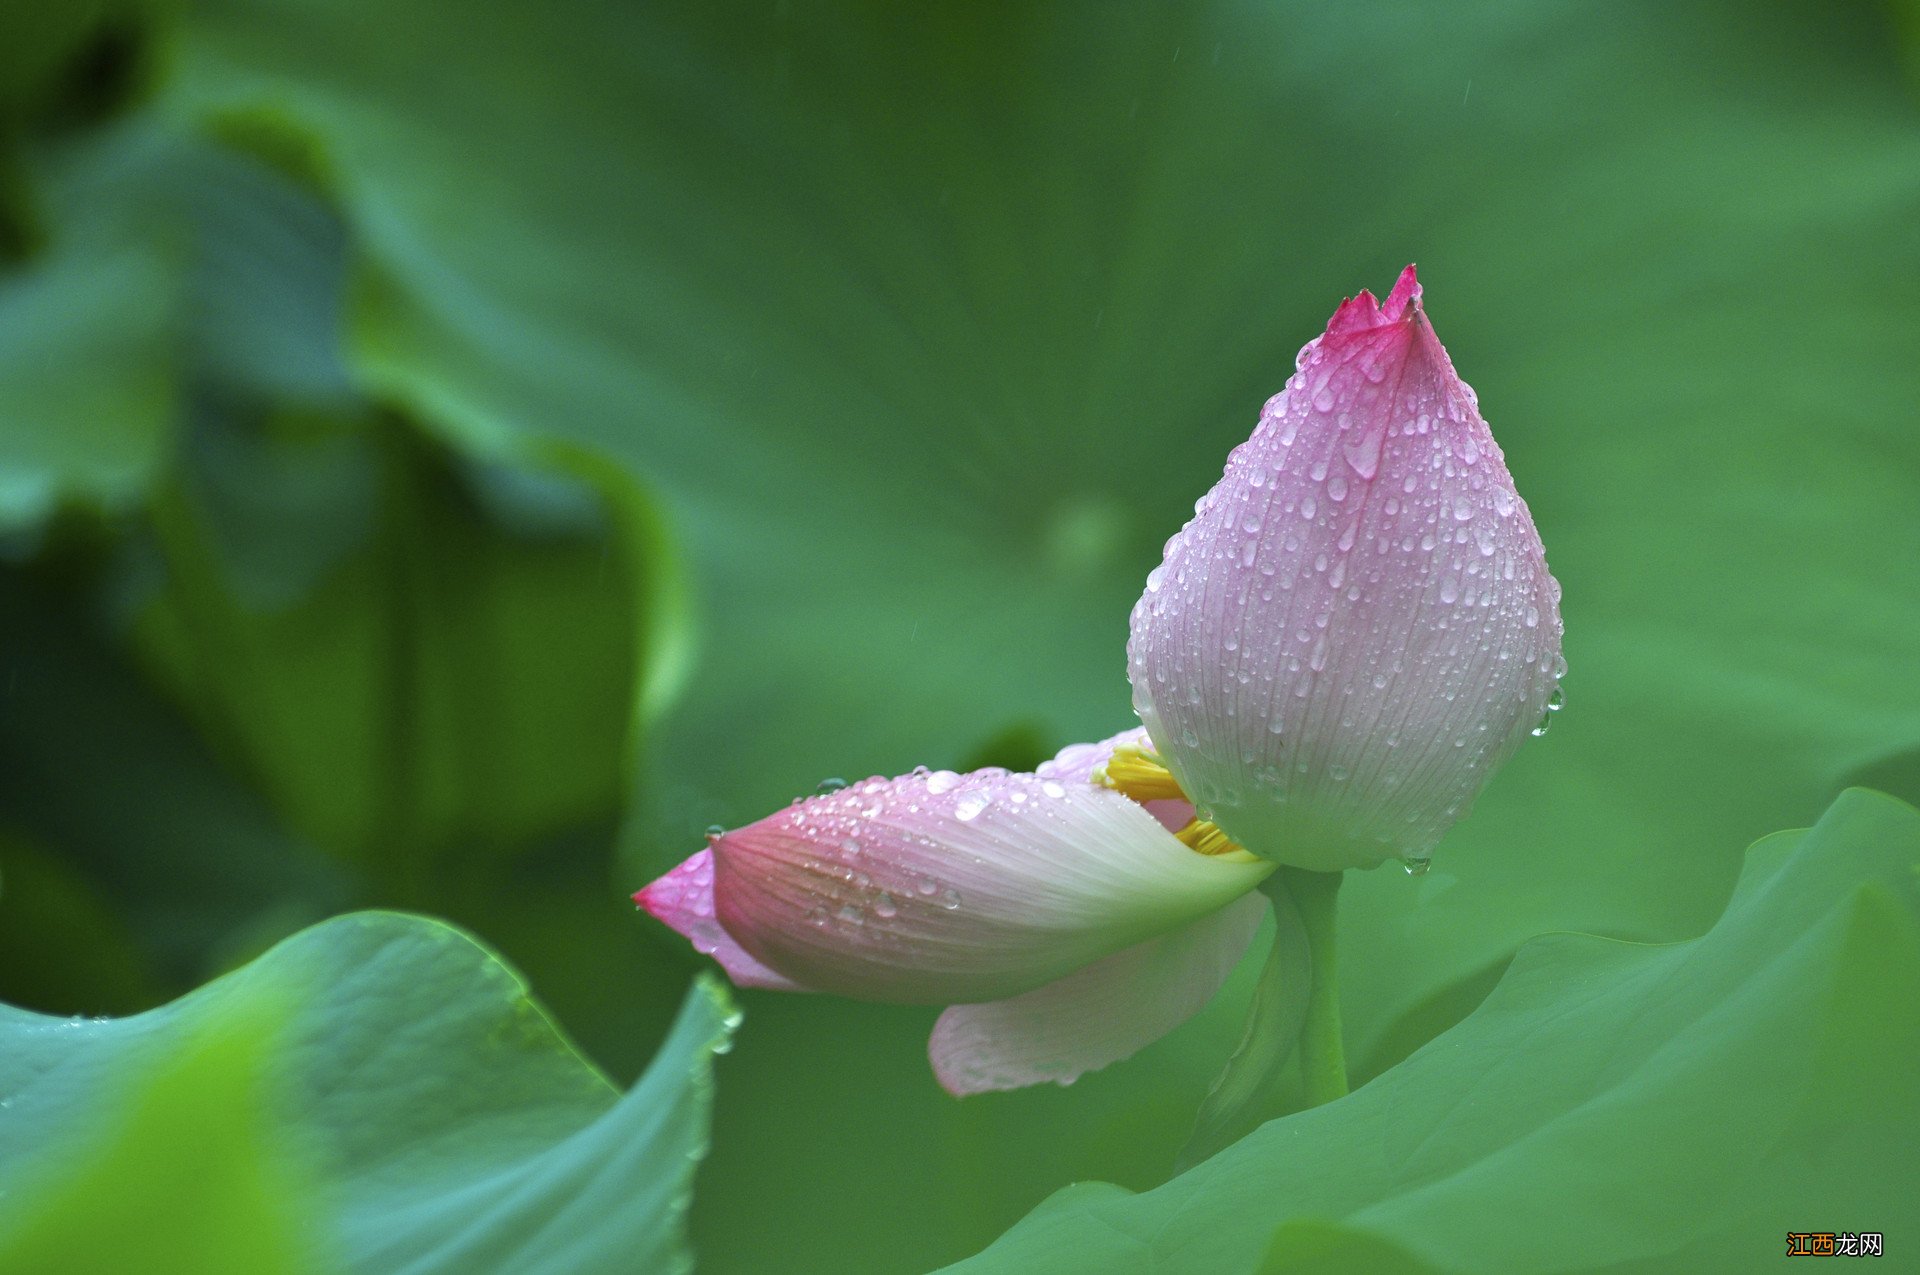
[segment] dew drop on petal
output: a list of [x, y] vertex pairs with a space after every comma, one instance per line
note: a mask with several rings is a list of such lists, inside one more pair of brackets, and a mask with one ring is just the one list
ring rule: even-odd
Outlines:
[[1360, 439], [1345, 444], [1343, 450], [1349, 464], [1362, 480], [1371, 480], [1377, 472], [1385, 431], [1378, 429], [1368, 429]]

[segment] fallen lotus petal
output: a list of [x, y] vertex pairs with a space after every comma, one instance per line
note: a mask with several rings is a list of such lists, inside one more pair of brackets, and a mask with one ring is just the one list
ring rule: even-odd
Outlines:
[[[949, 1012], [935, 1038], [937, 1074], [956, 1093], [1071, 1078], [1133, 1052], [1189, 1017], [1213, 995], [1249, 942], [1265, 901], [1246, 897], [1273, 866], [1227, 844], [1178, 799], [1136, 803], [1100, 778], [1116, 746], [1139, 746], [1138, 730], [1099, 745], [1076, 745], [1034, 773], [919, 771], [808, 798], [748, 826], [727, 833], [635, 895], [637, 902], [717, 959], [739, 985], [831, 992], [871, 1000], [963, 1005], [978, 1013]], [[1063, 1034], [1072, 1020], [1088, 1027], [1077, 1042]], [[1133, 1008], [1120, 1014], [1115, 1000], [1128, 997]]]
[[1371, 866], [1396, 855], [1421, 864], [1495, 770], [1557, 701], [1562, 662], [1558, 586], [1548, 571], [1540, 538], [1470, 390], [1458, 377], [1421, 309], [1419, 284], [1410, 265], [1382, 305], [1366, 292], [1340, 306], [1323, 335], [1304, 348], [1286, 388], [1266, 404], [1257, 428], [1166, 550], [1133, 614], [1128, 656], [1135, 704], [1161, 760], [1203, 813], [1239, 844], [1281, 862], [1318, 871]]

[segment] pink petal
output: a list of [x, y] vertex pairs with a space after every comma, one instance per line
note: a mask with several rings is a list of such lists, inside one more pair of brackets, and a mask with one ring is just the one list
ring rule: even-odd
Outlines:
[[1421, 309], [1419, 284], [1410, 265], [1382, 307], [1367, 292], [1339, 307], [1325, 334], [1302, 350], [1297, 370], [1167, 551], [1134, 612], [1128, 653], [1135, 704], [1163, 760], [1200, 807], [1242, 846], [1281, 861], [1319, 870], [1373, 865], [1392, 855], [1423, 859], [1548, 707], [1561, 673], [1559, 587], [1548, 572], [1540, 539], [1469, 388], [1460, 381]]
[[710, 848], [698, 852], [633, 896], [640, 906], [689, 940], [697, 951], [713, 957], [738, 987], [794, 991], [809, 990], [764, 966], [745, 951], [719, 924], [714, 909], [712, 852]]
[[1128, 1057], [1190, 1019], [1217, 993], [1249, 946], [1267, 909], [1263, 895], [1252, 894], [1185, 926], [1116, 953], [1041, 988], [1007, 1000], [950, 1007], [938, 1019], [928, 1046], [933, 1068], [942, 1086], [957, 1096], [1049, 1082], [1067, 1085], [1083, 1074]]
[[811, 988], [869, 999], [934, 1004], [999, 999], [1037, 988], [1083, 965], [1216, 910], [1253, 887], [1272, 865], [1199, 855], [1173, 837], [1152, 814], [1114, 791], [1083, 782], [987, 769], [965, 776], [941, 772], [871, 780], [796, 804], [714, 842], [716, 914], [729, 933], [760, 962]]

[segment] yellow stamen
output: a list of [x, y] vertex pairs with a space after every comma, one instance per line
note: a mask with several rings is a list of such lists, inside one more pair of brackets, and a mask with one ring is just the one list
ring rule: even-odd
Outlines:
[[[1091, 778], [1097, 784], [1116, 790], [1137, 803], [1165, 800], [1188, 800], [1183, 790], [1155, 753], [1138, 745], [1123, 745], [1116, 748], [1105, 765], [1093, 771]], [[1190, 820], [1176, 835], [1177, 839], [1198, 853], [1211, 857], [1237, 855], [1249, 861], [1254, 857], [1231, 840], [1212, 822], [1197, 817]]]
[[1137, 745], [1122, 745], [1115, 749], [1106, 764], [1093, 772], [1092, 778], [1095, 783], [1115, 789], [1136, 802], [1172, 799], [1185, 800], [1187, 796], [1156, 754]]
[[1180, 841], [1202, 855], [1213, 856], [1245, 852], [1213, 823], [1195, 817], [1175, 835]]

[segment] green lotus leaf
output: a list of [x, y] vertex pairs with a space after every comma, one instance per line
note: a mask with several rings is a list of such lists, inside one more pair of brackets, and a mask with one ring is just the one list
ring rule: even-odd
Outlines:
[[[644, 1077], [623, 1096], [573, 1051], [507, 967], [461, 933], [437, 922], [390, 913], [360, 913], [308, 928], [237, 972], [152, 1012], [121, 1019], [57, 1019], [0, 1008], [0, 1182], [10, 1206], [0, 1253], [40, 1253], [62, 1235], [84, 1255], [136, 1242], [166, 1269], [576, 1272], [690, 1269], [683, 1224], [694, 1168], [705, 1149], [712, 1052], [724, 1046], [736, 1018], [716, 982], [701, 980]], [[199, 1182], [188, 1149], [204, 1145], [190, 1130], [204, 1122], [207, 1180]], [[93, 1227], [76, 1230], [79, 1201], [84, 1199]]]
[[1851, 790], [1811, 829], [1757, 842], [1725, 915], [1701, 938], [1662, 946], [1559, 933], [1527, 943], [1487, 1000], [1465, 1020], [1345, 1099], [1277, 1120], [1165, 1186], [1139, 1194], [1080, 1186], [1049, 1200], [986, 1252], [949, 1269], [974, 1275], [1003, 1271], [1198, 1272], [1395, 1269], [1443, 1271], [1750, 1271], [1782, 1254], [1787, 1230], [1889, 1230], [1911, 1196], [1910, 1145], [1920, 1130], [1920, 1092], [1911, 1069], [1920, 1023], [1920, 811], [1878, 793]]

